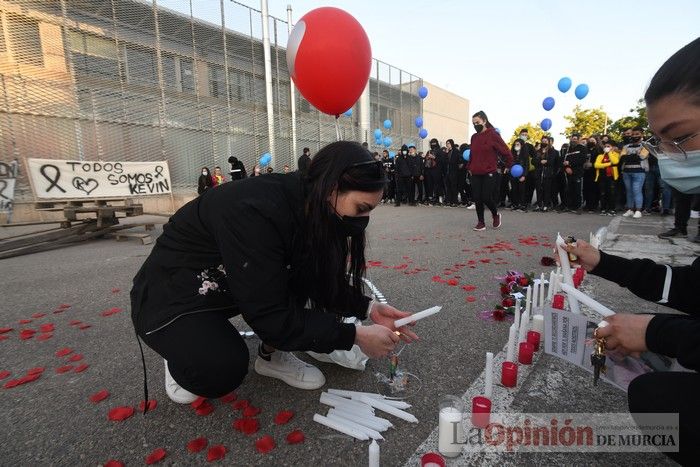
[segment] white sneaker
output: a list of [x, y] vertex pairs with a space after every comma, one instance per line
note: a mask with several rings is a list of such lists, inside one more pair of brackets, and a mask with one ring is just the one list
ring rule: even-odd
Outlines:
[[325, 377], [319, 369], [299, 359], [290, 352], [274, 351], [270, 356], [269, 361], [258, 355], [254, 366], [257, 373], [261, 375], [279, 379], [291, 386], [302, 389], [311, 390], [317, 389], [321, 387], [325, 384]]
[[198, 396], [181, 387], [173, 378], [169, 371], [167, 361], [164, 359], [165, 367], [165, 387], [168, 397], [174, 402], [181, 404], [188, 404], [196, 400]]
[[475, 203], [470, 204], [467, 208], [468, 210], [472, 210], [476, 209], [476, 207]]
[[634, 212], [631, 210], [627, 210], [623, 215], [623, 217], [629, 217], [634, 215]]
[[642, 216], [642, 215], [641, 211], [637, 210], [637, 212], [636, 210], [633, 216], [633, 218], [638, 219], [636, 218], [641, 218]]

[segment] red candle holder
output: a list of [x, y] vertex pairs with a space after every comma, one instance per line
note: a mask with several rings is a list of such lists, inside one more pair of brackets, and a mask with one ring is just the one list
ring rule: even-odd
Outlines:
[[430, 464], [435, 464], [441, 467], [445, 467], [446, 463], [444, 458], [440, 454], [433, 452], [428, 452], [421, 457], [421, 467], [424, 467]]
[[526, 341], [532, 345], [535, 352], [539, 351], [541, 336], [539, 332], [535, 331], [528, 331]]
[[502, 369], [501, 382], [503, 386], [508, 387], [516, 387], [517, 383], [518, 369], [517, 363], [506, 361], [502, 363]]
[[472, 410], [471, 419], [472, 425], [481, 428], [486, 428], [490, 421], [491, 405], [491, 401], [489, 398], [482, 396], [477, 396], [472, 399]]
[[564, 308], [564, 296], [560, 294], [555, 294], [553, 297], [552, 303], [552, 307], [556, 309], [563, 310]]
[[528, 342], [522, 342], [519, 346], [519, 355], [518, 359], [519, 363], [527, 365], [532, 364], [534, 350], [534, 346]]

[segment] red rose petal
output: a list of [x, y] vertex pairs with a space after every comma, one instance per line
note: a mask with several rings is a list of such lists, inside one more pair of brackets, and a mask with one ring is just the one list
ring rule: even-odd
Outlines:
[[9, 327], [4, 327], [0, 328], [0, 334], [3, 334], [9, 332], [13, 330], [13, 328]]
[[57, 307], [60, 309], [64, 309], [64, 310], [69, 308], [72, 306], [69, 304], [67, 304], [63, 303], [65, 304], [61, 304]]
[[[154, 410], [157, 406], [157, 400], [151, 399], [149, 400], [148, 401], [148, 411], [150, 411]], [[144, 412], [146, 407], [146, 404], [144, 400], [142, 400], [139, 405], [139, 410], [140, 412]]]
[[37, 340], [42, 341], [48, 340], [49, 339], [53, 337], [53, 334], [51, 333], [44, 333], [37, 336]]
[[19, 384], [24, 384], [29, 382], [33, 382], [41, 377], [42, 373], [37, 373], [35, 374], [29, 374], [19, 378]]
[[24, 329], [20, 331], [20, 336], [18, 337], [22, 340], [26, 340], [30, 339], [35, 335], [36, 331], [31, 329]]
[[112, 288], [111, 292], [114, 294], [119, 293], [120, 291], [120, 289], [118, 288]]
[[460, 282], [456, 279], [451, 279], [447, 281], [448, 285], [453, 286], [457, 286], [459, 283]]
[[202, 451], [208, 444], [207, 438], [202, 437], [191, 440], [187, 445], [187, 449], [190, 453], [194, 453]]
[[108, 415], [108, 419], [112, 421], [122, 421], [127, 419], [133, 415], [135, 411], [133, 407], [127, 406], [119, 406], [121, 407], [116, 407], [109, 410]]
[[243, 416], [248, 418], [257, 416], [257, 415], [261, 413], [261, 409], [251, 405], [247, 407], [246, 407], [243, 412]]
[[207, 401], [205, 401], [195, 409], [195, 413], [199, 416], [206, 416], [210, 414], [214, 411], [214, 406]]
[[74, 354], [67, 360], [71, 362], [76, 362], [81, 360], [83, 359], [83, 355], [81, 354]]
[[284, 410], [277, 413], [274, 419], [274, 423], [278, 425], [286, 424], [294, 415], [294, 411]]
[[39, 374], [43, 373], [45, 370], [45, 368], [43, 367], [37, 367], [31, 369], [26, 372], [28, 375]]
[[486, 263], [490, 263], [491, 260], [488, 258], [484, 258], [479, 260], [481, 261], [479, 262]]
[[208, 451], [207, 456], [207, 461], [212, 462], [224, 458], [227, 451], [226, 447], [222, 445], [216, 445], [211, 447]]
[[462, 286], [462, 289], [468, 292], [473, 291], [477, 289], [477, 287], [473, 285], [466, 285]]
[[67, 355], [73, 352], [73, 350], [69, 348], [64, 348], [59, 350], [54, 354], [58, 357], [62, 357]]
[[32, 315], [32, 318], [37, 319], [39, 319], [47, 315], [44, 313], [36, 313]]
[[239, 410], [247, 408], [250, 404], [248, 400], [242, 399], [243, 400], [238, 400], [232, 404], [232, 407], [237, 410]]
[[0, 372], [0, 380], [4, 379], [12, 374], [10, 373], [12, 372], [5, 370], [1, 371]]
[[82, 322], [78, 320], [71, 320], [69, 323], [69, 325], [74, 326], [82, 324]]
[[255, 433], [259, 430], [259, 421], [254, 418], [243, 418], [235, 420], [233, 424], [233, 428], [247, 435]]
[[92, 327], [91, 325], [87, 324], [83, 324], [77, 327], [81, 330], [84, 330], [89, 328]]
[[288, 444], [296, 444], [301, 443], [305, 440], [305, 436], [301, 430], [294, 430], [287, 435], [286, 440]]
[[9, 336], [4, 334], [0, 334], [0, 340], [4, 340], [9, 339]]
[[106, 390], [102, 390], [90, 396], [90, 400], [94, 403], [97, 403], [109, 397], [110, 393]]
[[6, 389], [13, 388], [23, 383], [18, 379], [14, 379], [6, 382], [3, 386]]
[[230, 403], [236, 400], [237, 396], [234, 391], [220, 398], [219, 400], [224, 403]]
[[476, 297], [472, 296], [468, 296], [466, 299], [467, 302], [471, 303], [476, 301]]
[[149, 465], [157, 463], [163, 460], [167, 456], [167, 452], [162, 448], [158, 448], [151, 452], [145, 459], [145, 464]]
[[74, 372], [79, 373], [80, 373], [86, 370], [89, 366], [88, 364], [84, 364], [84, 363], [75, 367]]
[[200, 406], [205, 402], [207, 401], [207, 398], [200, 396], [192, 402], [190, 403], [191, 407], [195, 408], [196, 409]]
[[72, 365], [67, 365], [63, 366], [56, 368], [55, 372], [59, 374], [62, 374], [70, 371], [73, 370], [74, 366]]
[[274, 439], [269, 435], [267, 435], [255, 441], [255, 446], [259, 453], [263, 454], [268, 453], [275, 448], [275, 444]]
[[19, 320], [18, 323], [24, 325], [24, 324], [28, 324], [32, 322], [34, 320], [30, 319], [21, 319], [23, 320]]
[[104, 467], [125, 467], [125, 464], [120, 461], [114, 460], [108, 460], [104, 465]]

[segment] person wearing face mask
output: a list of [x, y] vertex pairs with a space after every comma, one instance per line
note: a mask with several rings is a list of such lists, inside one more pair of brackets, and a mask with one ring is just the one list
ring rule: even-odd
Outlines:
[[452, 139], [446, 140], [447, 158], [447, 181], [446, 185], [447, 191], [447, 206], [454, 207], [458, 206], [458, 202], [460, 167], [464, 161], [460, 152]]
[[523, 140], [519, 138], [514, 141], [511, 150], [513, 157], [514, 164], [519, 164], [523, 169], [523, 174], [519, 177], [511, 181], [512, 187], [511, 194], [512, 198], [511, 203], [511, 209], [520, 211], [521, 212], [527, 212], [528, 204], [526, 197], [526, 188], [527, 174], [531, 163], [528, 151]]
[[596, 137], [592, 136], [587, 139], [587, 150], [586, 159], [583, 166], [583, 176], [582, 180], [583, 198], [588, 213], [593, 213], [598, 210], [599, 200], [599, 188], [595, 180], [597, 172], [594, 166], [597, 156], [603, 152], [602, 146], [598, 144]]
[[510, 168], [513, 164], [513, 157], [509, 149], [488, 119], [483, 110], [473, 114], [472, 121], [476, 132], [471, 138], [471, 149], [468, 169], [471, 174], [472, 197], [476, 205], [478, 221], [473, 230], [482, 231], [486, 229], [484, 217], [484, 206], [488, 207], [492, 216], [492, 224], [494, 229], [500, 228], [502, 224], [502, 215], [498, 212], [494, 194], [496, 186], [499, 155], [503, 160], [506, 168]]
[[385, 188], [382, 203], [390, 203], [394, 201], [395, 197], [395, 167], [394, 158], [391, 158], [388, 150], [384, 149], [382, 152], [382, 164], [386, 174], [387, 174], [388, 182]]
[[565, 181], [567, 206], [568, 210], [581, 214], [582, 212], [582, 182], [584, 167], [587, 158], [586, 139], [579, 139], [580, 135], [574, 135], [570, 141], [570, 147], [566, 154], [561, 157], [561, 165]]
[[[696, 257], [691, 265], [672, 267], [656, 263], [649, 259], [626, 259], [601, 252], [581, 240], [567, 249], [577, 256], [582, 266], [592, 273], [627, 288], [636, 295], [650, 301], [663, 304], [687, 315], [619, 313], [607, 318], [608, 325], [598, 329], [597, 336], [606, 338], [606, 347], [628, 353], [650, 351], [674, 358], [690, 372], [652, 372], [637, 377], [630, 384], [628, 390], [629, 411], [634, 415], [641, 413], [668, 413], [679, 414], [679, 453], [664, 453], [682, 465], [695, 465], [700, 448], [700, 401], [697, 396], [700, 391], [700, 312], [697, 299], [697, 288], [700, 275], [700, 257]], [[649, 126], [656, 136], [654, 140], [643, 143], [645, 148], [657, 157], [662, 178], [680, 192], [691, 195], [700, 194], [700, 60], [700, 37], [677, 52], [663, 64], [652, 79], [645, 94]]]
[[468, 177], [467, 163], [464, 159], [464, 153], [466, 150], [470, 150], [470, 145], [466, 143], [462, 143], [459, 147], [460, 163], [458, 167], [459, 172], [458, 187], [461, 205], [470, 209], [474, 206], [471, 202], [471, 194], [470, 185]]
[[632, 128], [631, 139], [631, 143], [624, 146], [621, 152], [620, 156], [626, 193], [626, 205], [627, 211], [622, 215], [625, 217], [642, 218], [641, 212], [643, 205], [643, 187], [646, 174], [645, 172], [646, 162], [649, 152], [642, 144], [642, 137], [643, 129], [639, 127]]
[[414, 189], [415, 196], [413, 206], [417, 205], [418, 203], [423, 204], [425, 198], [424, 179], [424, 162], [422, 157], [417, 152], [414, 144], [408, 145], [409, 157], [411, 159], [412, 175], [412, 182]]
[[595, 175], [595, 182], [597, 183], [600, 195], [601, 215], [607, 215], [612, 216], [616, 215], [615, 206], [615, 185], [616, 181], [619, 177], [618, 167], [619, 161], [619, 155], [610, 141], [604, 144], [603, 152], [597, 155], [594, 163]]
[[414, 168], [415, 160], [409, 156], [408, 145], [403, 144], [400, 151], [395, 157], [397, 188], [395, 206], [399, 206], [407, 200], [410, 206], [415, 206], [415, 186], [413, 180]]
[[442, 204], [441, 199], [445, 194], [445, 186], [443, 176], [443, 167], [446, 167], [445, 161], [446, 156], [442, 150], [437, 139], [434, 138], [430, 140], [430, 152], [427, 157], [426, 168], [430, 186], [431, 204], [441, 206]]
[[521, 204], [524, 204], [524, 209], [528, 208], [532, 201], [536, 186], [536, 181], [534, 161], [536, 156], [536, 149], [529, 141], [529, 133], [526, 127], [519, 131], [519, 139], [523, 141], [525, 151], [526, 150], [530, 166], [528, 167], [523, 166], [526, 173], [526, 187], [525, 198], [521, 200]]
[[550, 190], [553, 184], [552, 181], [556, 165], [557, 154], [555, 149], [551, 146], [548, 136], [543, 136], [541, 140], [540, 146], [535, 159], [537, 186], [537, 206], [534, 211], [548, 212], [551, 199]]
[[243, 163], [234, 156], [230, 156], [228, 161], [231, 166], [230, 172], [231, 180], [234, 181], [244, 179], [247, 175]]
[[632, 128], [628, 128], [623, 131], [622, 136], [622, 141], [618, 144], [618, 148], [621, 152], [625, 145], [632, 143]]
[[[410, 314], [372, 300], [363, 293], [366, 233], [370, 213], [380, 201], [387, 179], [382, 166], [357, 142], [337, 141], [321, 149], [311, 162], [306, 178], [299, 173], [273, 174], [226, 184], [184, 205], [171, 217], [148, 258], [134, 278], [131, 294], [132, 319], [138, 338], [164, 358], [166, 393], [173, 402], [189, 404], [199, 396], [216, 399], [236, 389], [243, 381], [249, 366], [248, 348], [229, 318], [240, 315], [261, 339], [254, 367], [258, 374], [279, 379], [292, 387], [310, 390], [323, 386], [326, 380], [319, 369], [296, 358], [291, 351], [311, 351], [325, 353], [358, 345], [368, 357], [385, 357], [401, 339], [409, 343], [418, 337], [406, 326], [395, 329], [393, 321]], [[366, 327], [343, 323], [346, 316], [374, 322]]]
[[213, 187], [213, 180], [209, 170], [206, 166], [201, 169], [201, 173], [198, 179], [198, 194], [201, 195], [208, 189]]

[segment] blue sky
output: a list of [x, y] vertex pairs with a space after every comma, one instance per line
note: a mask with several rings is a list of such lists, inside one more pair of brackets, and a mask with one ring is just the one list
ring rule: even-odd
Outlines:
[[[323, 2], [308, 0], [269, 0], [270, 14], [285, 19], [287, 4], [292, 4], [294, 22], [310, 10], [322, 6], [336, 6], [349, 12], [363, 25], [369, 37], [374, 57], [407, 71], [471, 100], [471, 113], [483, 109], [495, 125], [507, 136], [520, 124], [528, 121], [537, 122], [546, 117], [553, 119], [552, 131], [556, 136], [566, 126], [563, 117], [579, 102], [586, 108], [603, 106], [613, 119], [623, 116], [640, 98], [654, 72], [673, 52], [697, 37], [700, 31], [700, 0], [590, 0], [586, 1], [550, 0], [500, 0], [482, 1], [438, 0], [434, 1], [402, 0], [330, 0]], [[573, 89], [564, 95], [557, 90], [557, 80], [563, 76], [570, 76], [575, 84], [586, 83], [590, 88], [590, 94], [580, 102], [573, 95]], [[195, 7], [204, 16], [211, 7], [218, 16], [218, 1], [197, 0]], [[542, 99], [553, 96], [558, 101], [553, 111], [545, 112], [541, 106]], [[260, 10], [260, 1], [242, 0], [244, 4]], [[455, 135], [454, 140], [463, 140], [467, 135]], [[168, 0], [163, 0], [158, 3], [168, 5]]]

